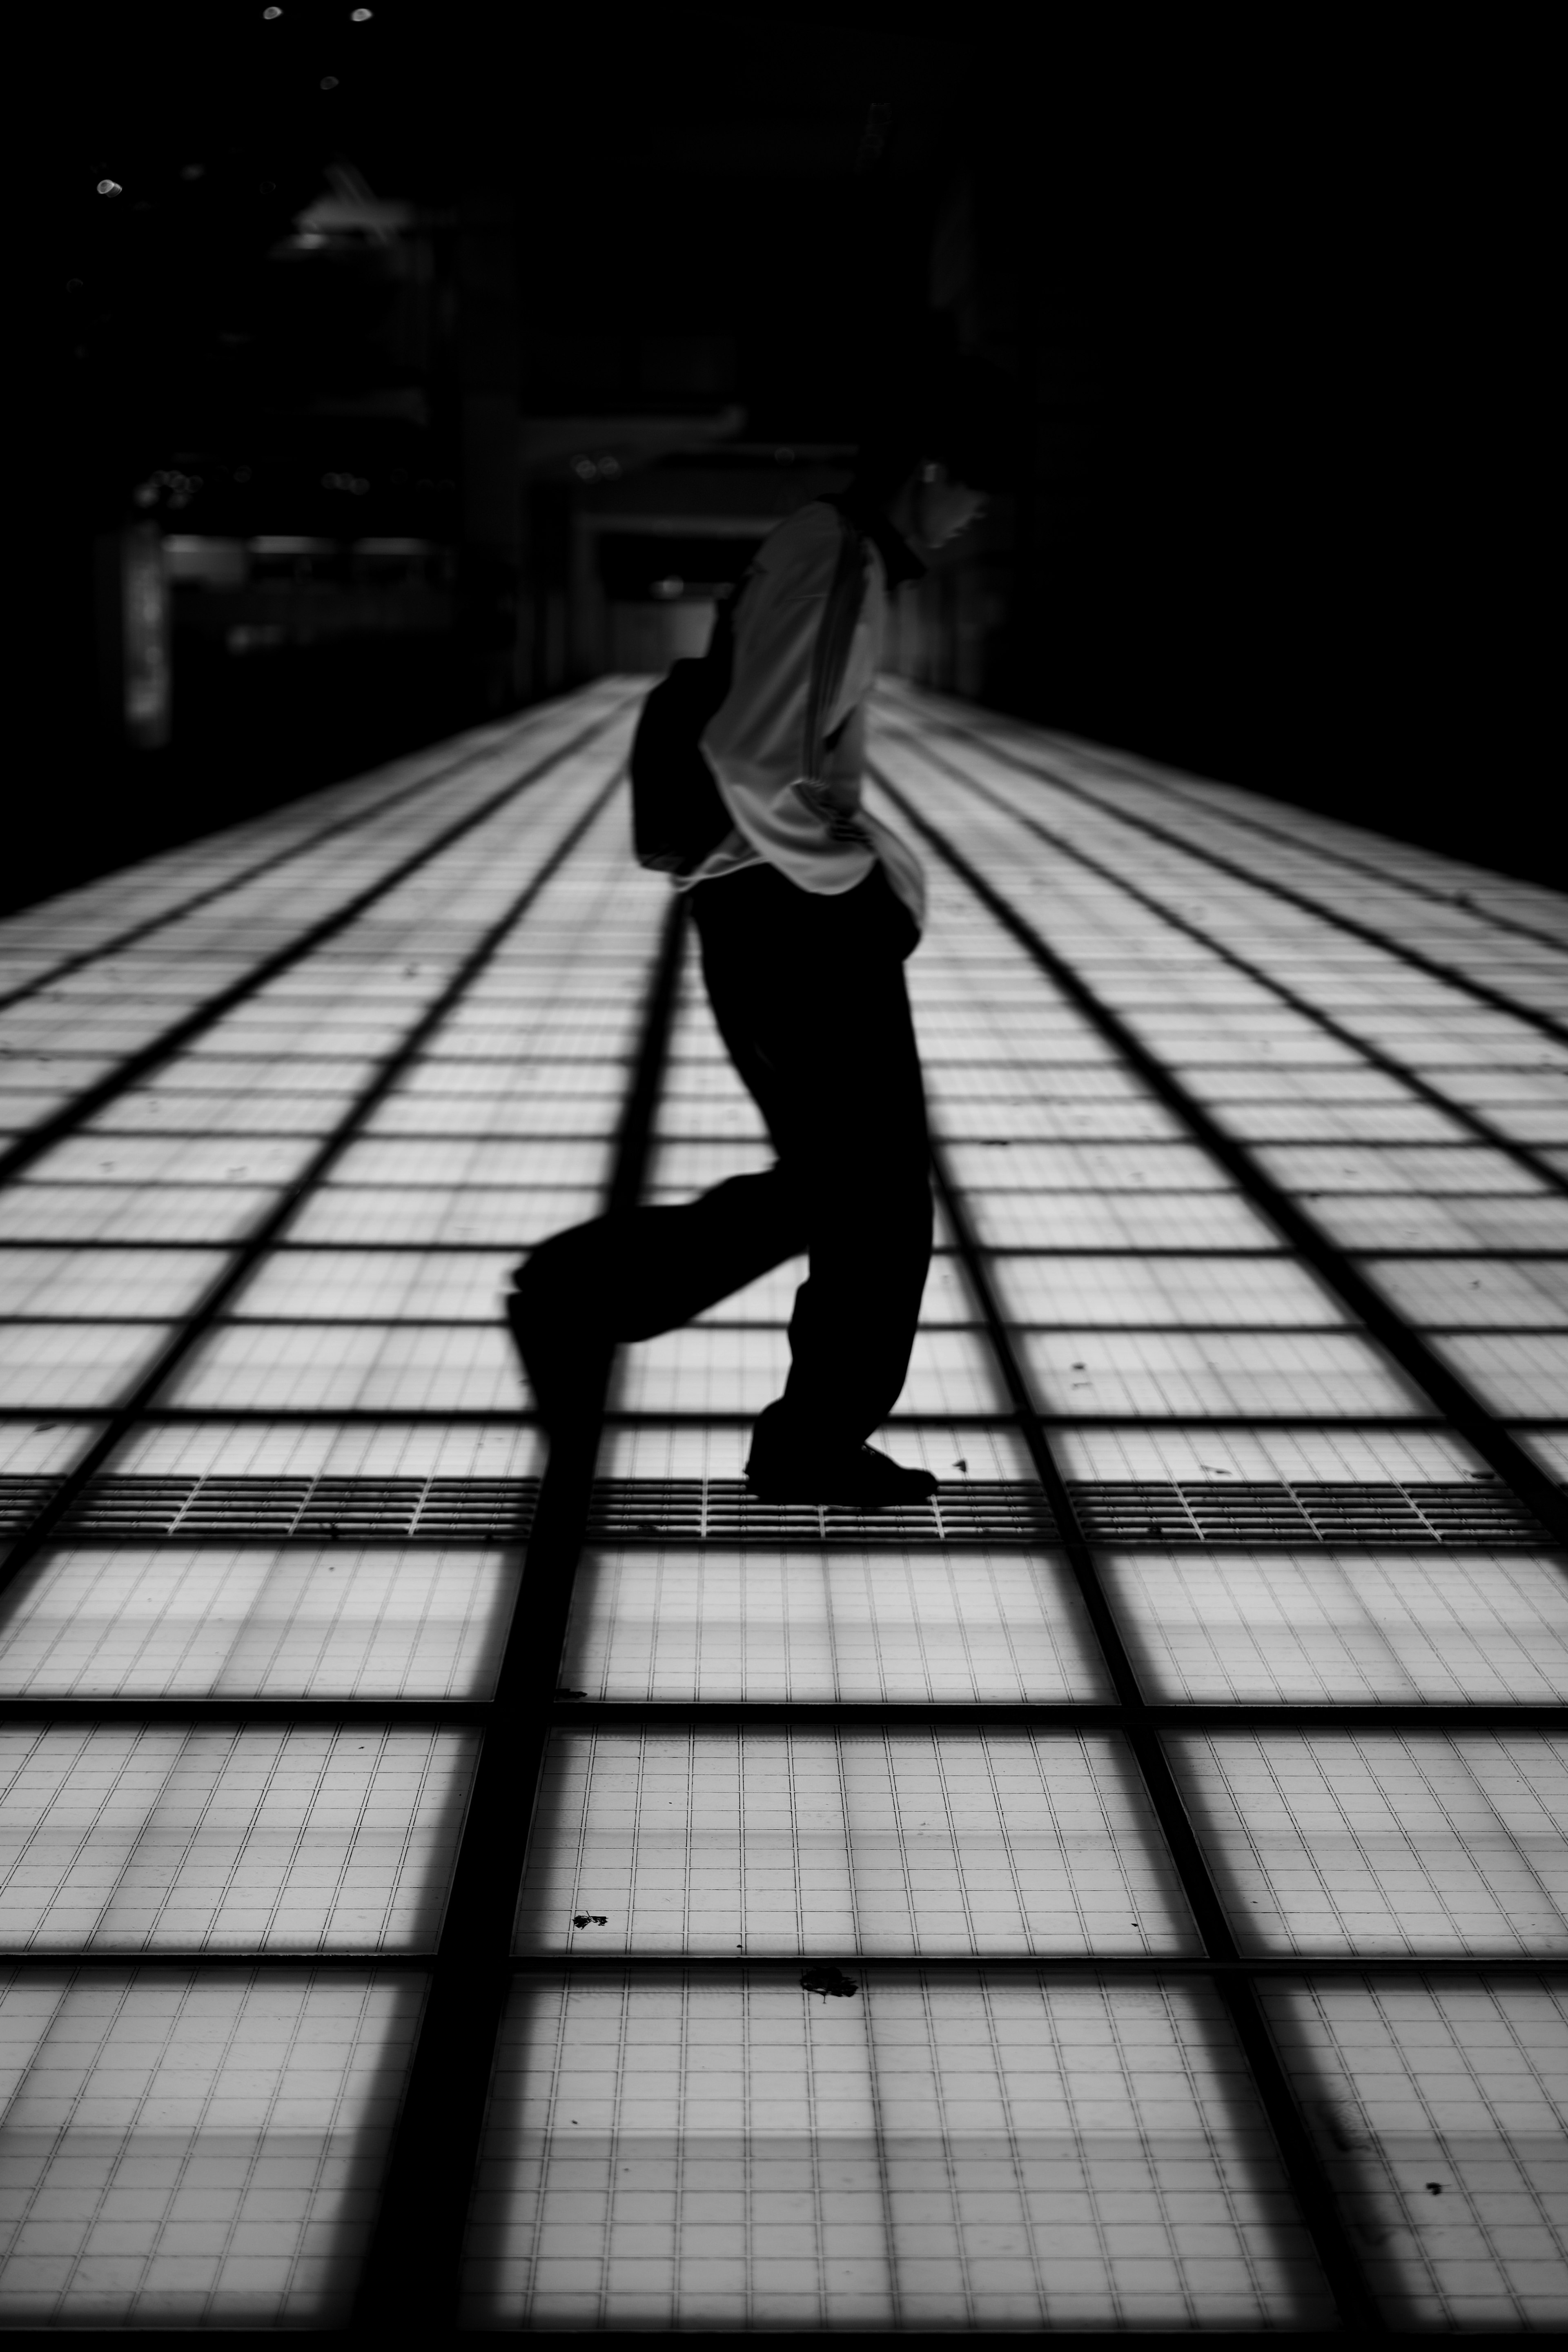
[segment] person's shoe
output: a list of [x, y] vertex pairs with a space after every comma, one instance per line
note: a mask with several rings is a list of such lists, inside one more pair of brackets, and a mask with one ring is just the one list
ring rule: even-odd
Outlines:
[[836, 1505], [865, 1510], [924, 1502], [938, 1491], [939, 1480], [927, 1471], [905, 1468], [868, 1444], [847, 1453], [826, 1455], [796, 1453], [756, 1435], [746, 1465], [747, 1485], [754, 1498], [768, 1503], [802, 1503]]
[[505, 1302], [507, 1318], [542, 1423], [552, 1439], [583, 1420], [600, 1402], [613, 1346], [587, 1301], [574, 1298], [552, 1260], [538, 1255], [527, 1263]]

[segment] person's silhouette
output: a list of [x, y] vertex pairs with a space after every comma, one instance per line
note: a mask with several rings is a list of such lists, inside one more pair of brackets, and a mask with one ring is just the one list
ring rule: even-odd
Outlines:
[[[737, 1071], [760, 1108], [778, 1158], [770, 1171], [732, 1178], [688, 1204], [602, 1217], [548, 1239], [515, 1272], [507, 1313], [542, 1419], [553, 1438], [580, 1418], [615, 1345], [674, 1329], [797, 1253], [810, 1260], [788, 1327], [792, 1365], [783, 1395], [762, 1412], [753, 1432], [746, 1479], [759, 1499], [878, 1506], [928, 1497], [939, 1483], [928, 1472], [902, 1467], [866, 1442], [895, 1405], [908, 1371], [931, 1247], [932, 1210], [923, 1086], [902, 968], [924, 924], [924, 877], [906, 843], [859, 810], [865, 700], [879, 666], [886, 594], [926, 569], [916, 551], [939, 548], [979, 514], [1005, 462], [984, 386], [978, 401], [962, 373], [863, 441], [847, 490], [805, 505], [763, 542], [736, 611], [731, 689], [701, 739], [734, 829], [679, 887], [689, 890], [711, 1011]], [[816, 681], [828, 755], [814, 779], [803, 749], [822, 619], [847, 528], [858, 532], [865, 575], [859, 615], [837, 680]]]

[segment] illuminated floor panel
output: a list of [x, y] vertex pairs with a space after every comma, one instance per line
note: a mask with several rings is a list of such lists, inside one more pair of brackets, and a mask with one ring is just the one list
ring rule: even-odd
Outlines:
[[1422, 1412], [1424, 1401], [1358, 1337], [1349, 1332], [1113, 1332], [1103, 1330], [1019, 1332], [1019, 1344], [1043, 1411], [1194, 1419], [1207, 1413], [1258, 1419], [1358, 1419]]
[[1215, 2000], [1205, 1989], [1040, 1988], [992, 1979], [863, 1985], [856, 1998], [802, 2000], [797, 1982], [753, 1975], [742, 1986], [694, 1974], [683, 1987], [542, 1979], [519, 1990], [505, 2029], [466, 2266], [468, 2324], [547, 2328], [996, 2329], [1056, 2327], [1304, 2326], [1326, 2315], [1308, 2240], [1291, 2211], [1263, 2116]]
[[1171, 1742], [1232, 1902], [1237, 1931], [1253, 1949], [1563, 1954], [1568, 1948], [1568, 1752], [1560, 1738], [1467, 1734], [1457, 1737], [1277, 1733], [1182, 1738]]
[[1354, 1558], [1173, 1553], [1109, 1555], [1108, 1580], [1152, 1696], [1170, 1700], [1542, 1702], [1568, 1701], [1568, 1587], [1552, 1563], [1494, 1553], [1374, 1554]]
[[461, 1733], [167, 1728], [11, 1731], [0, 1737], [0, 1947], [53, 1949], [294, 1949], [425, 1946], [436, 1931], [473, 1761], [473, 1735]]
[[1159, 1257], [996, 1254], [992, 1262], [993, 1277], [1009, 1320], [1019, 1325], [1098, 1326], [1108, 1328], [1157, 1325], [1271, 1327], [1279, 1329], [1342, 1327], [1345, 1312], [1303, 1266], [1286, 1258], [1249, 1255]]
[[1394, 2326], [1436, 2331], [1487, 2327], [1510, 2332], [1560, 2327], [1568, 2305], [1568, 2022], [1561, 1985], [1484, 1982], [1470, 1984], [1282, 1986], [1263, 1995], [1276, 2032], [1297, 2078], [1322, 2101], [1324, 2153], [1338, 2196], [1364, 2232], [1372, 2276]]
[[488, 1695], [517, 1586], [515, 1558], [480, 1548], [415, 1550], [350, 1541], [307, 1546], [136, 1544], [61, 1548], [11, 1599], [0, 1665], [0, 1696], [200, 1696], [465, 1698]]
[[[1359, 2328], [1358, 2293], [1405, 2332], [1551, 2326], [1568, 2312], [1561, 2221], [1568, 1606], [1527, 1463], [1568, 1479], [1568, 1060], [1531, 1015], [1568, 1007], [1568, 912], [1548, 893], [887, 679], [872, 718], [868, 806], [920, 845], [930, 920], [907, 971], [939, 1154], [936, 1244], [907, 1384], [879, 1443], [942, 1481], [938, 1504], [881, 1517], [745, 1505], [751, 1421], [784, 1384], [798, 1256], [671, 1334], [620, 1350], [578, 1552], [550, 1570], [551, 1459], [500, 1316], [510, 1269], [549, 1234], [602, 1213], [651, 1057], [644, 1202], [673, 1202], [773, 1154], [715, 1030], [689, 933], [659, 995], [668, 884], [629, 856], [624, 762], [646, 680], [611, 679], [182, 848], [0, 926], [0, 1122], [16, 1174], [0, 1191], [0, 1466], [21, 1564], [0, 1601], [0, 1919], [10, 2108], [0, 2314], [10, 2326], [342, 2327], [389, 2160], [421, 2223], [382, 2237], [383, 2334], [418, 2305], [443, 2183], [469, 2177], [468, 2125], [394, 2129], [405, 2080], [480, 2096], [489, 2043], [444, 2058], [512, 1922], [519, 1943], [468, 2228], [464, 2324], [475, 2328], [973, 2332]], [[552, 1574], [574, 1576], [535, 1823], [527, 1711], [490, 1704], [538, 1654]], [[115, 1080], [122, 1058], [192, 1018], [175, 1054]], [[174, 1341], [182, 1358], [133, 1412], [124, 1402]]]
[[176, 1375], [168, 1391], [170, 1402], [217, 1413], [239, 1404], [253, 1410], [364, 1411], [385, 1412], [515, 1410], [525, 1404], [523, 1385], [508, 1332], [499, 1325], [358, 1327], [336, 1322], [311, 1326], [238, 1324], [216, 1329], [199, 1355]]
[[758, 1732], [555, 1734], [541, 1789], [535, 1847], [518, 1916], [519, 1949], [725, 1953], [966, 1953], [1179, 1951], [1191, 1947], [1184, 1901], [1130, 1759], [1114, 1739], [961, 1734], [816, 1734]]
[[963, 1703], [1105, 1698], [1110, 1692], [1075, 1590], [1058, 1558], [1016, 1551], [883, 1554], [856, 1550], [852, 1536], [833, 1551], [610, 1550], [586, 1555], [578, 1575], [563, 1668], [563, 1682], [591, 1698], [610, 1700]]
[[124, 1475], [250, 1477], [452, 1478], [503, 1479], [538, 1476], [544, 1465], [545, 1445], [535, 1424], [511, 1422], [493, 1426], [444, 1422], [438, 1417], [413, 1421], [386, 1414], [344, 1423], [329, 1414], [272, 1419], [263, 1416], [231, 1419], [217, 1415], [142, 1423], [128, 1441], [115, 1465]]
[[480, 1188], [391, 1181], [378, 1186], [328, 1183], [311, 1196], [293, 1223], [292, 1235], [300, 1244], [477, 1244], [521, 1252], [557, 1231], [597, 1214], [603, 1196], [592, 1183], [542, 1182]]
[[0, 2309], [11, 2326], [334, 2326], [346, 2318], [417, 2025], [423, 1987], [410, 1976], [335, 1971], [329, 1975], [122, 1969], [74, 1972], [62, 1965], [47, 1973], [11, 1974], [0, 2001], [6, 2077], [16, 2085], [7, 2116], [7, 2205]]
[[1196, 1422], [1165, 1427], [1131, 1421], [1103, 1427], [1075, 1427], [1070, 1421], [1052, 1425], [1052, 1444], [1065, 1475], [1093, 1479], [1163, 1479], [1224, 1486], [1239, 1481], [1470, 1481], [1490, 1485], [1495, 1475], [1454, 1433], [1443, 1430], [1355, 1427], [1354, 1423], [1215, 1428]]

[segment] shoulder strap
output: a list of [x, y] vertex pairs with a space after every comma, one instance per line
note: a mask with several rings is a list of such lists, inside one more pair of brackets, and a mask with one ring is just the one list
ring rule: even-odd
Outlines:
[[865, 551], [861, 534], [842, 513], [837, 562], [814, 649], [804, 729], [803, 770], [808, 781], [820, 781], [825, 757], [824, 740], [827, 717], [842, 683], [864, 595]]

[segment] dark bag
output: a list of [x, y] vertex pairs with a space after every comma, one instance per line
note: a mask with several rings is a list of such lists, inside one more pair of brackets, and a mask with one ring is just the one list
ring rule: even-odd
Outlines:
[[[700, 736], [729, 694], [732, 676], [734, 613], [746, 584], [719, 606], [709, 646], [702, 658], [679, 658], [644, 700], [630, 751], [634, 849], [641, 866], [683, 877], [694, 871], [729, 835], [733, 825], [709, 763], [700, 747]], [[825, 740], [819, 730], [841, 675], [857, 617], [863, 571], [863, 541], [846, 515], [839, 562], [816, 648], [809, 692], [804, 754], [807, 777], [818, 775], [824, 748], [832, 749], [843, 729]]]
[[708, 650], [701, 658], [680, 658], [646, 698], [630, 751], [634, 847], [641, 866], [682, 876], [691, 873], [728, 835], [732, 825], [710, 767], [699, 747], [701, 734], [728, 695], [732, 676], [734, 609], [739, 591], [719, 605]]

